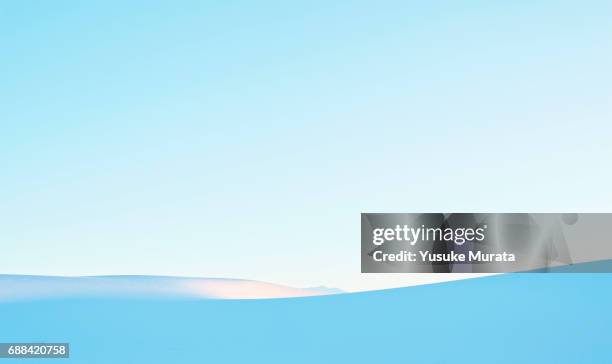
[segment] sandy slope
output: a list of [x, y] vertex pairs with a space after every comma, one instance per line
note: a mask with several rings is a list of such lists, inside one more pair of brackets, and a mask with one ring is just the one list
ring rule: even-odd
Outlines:
[[251, 299], [256, 298], [272, 298], [309, 296], [339, 293], [339, 290], [322, 287], [312, 288], [297, 288], [255, 281], [236, 279], [202, 278], [194, 278], [151, 276], [110, 276], [76, 277], [30, 276], [14, 275], [0, 275], [0, 301], [8, 301], [24, 299], [81, 297], [86, 298], [94, 297], [165, 298]]

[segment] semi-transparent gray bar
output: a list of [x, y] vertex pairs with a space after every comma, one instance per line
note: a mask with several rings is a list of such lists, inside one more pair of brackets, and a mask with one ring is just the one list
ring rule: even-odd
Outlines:
[[612, 214], [606, 213], [362, 213], [361, 218], [361, 269], [363, 273], [482, 273], [505, 272], [612, 272]]
[[11, 358], [15, 359], [22, 358], [69, 358], [69, 343], [0, 343], [0, 358]]

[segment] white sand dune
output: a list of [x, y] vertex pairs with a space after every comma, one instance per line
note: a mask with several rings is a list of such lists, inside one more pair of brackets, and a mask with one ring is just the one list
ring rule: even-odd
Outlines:
[[309, 288], [297, 288], [262, 282], [238, 279], [173, 277], [157, 276], [108, 276], [74, 277], [7, 275], [0, 275], [0, 301], [8, 301], [21, 300], [77, 297], [88, 298], [112, 297], [139, 298], [170, 298], [221, 299], [250, 299], [296, 297], [323, 295], [340, 293], [340, 290], [323, 287]]

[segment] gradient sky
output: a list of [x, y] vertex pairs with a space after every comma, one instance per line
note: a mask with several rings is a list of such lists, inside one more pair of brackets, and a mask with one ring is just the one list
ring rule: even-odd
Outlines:
[[610, 212], [612, 177], [612, 1], [439, 1], [414, 3], [402, 1], [179, 1], [153, 2], [2, 1], [0, 9], [0, 273], [71, 275], [118, 274], [156, 274], [247, 278], [299, 286], [327, 285], [351, 289], [415, 281], [415, 275], [369, 276], [360, 275], [360, 212], [513, 212]]

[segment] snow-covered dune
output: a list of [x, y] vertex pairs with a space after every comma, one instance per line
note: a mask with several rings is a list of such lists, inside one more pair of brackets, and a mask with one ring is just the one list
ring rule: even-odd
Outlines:
[[323, 287], [309, 288], [297, 288], [263, 282], [238, 279], [176, 277], [152, 276], [101, 276], [79, 277], [36, 276], [16, 275], [0, 275], [0, 302], [28, 299], [69, 298], [89, 298], [93, 297], [100, 298], [106, 297], [113, 298], [125, 297], [130, 298], [189, 298], [212, 299], [248, 299], [293, 297], [322, 295], [340, 293], [340, 290]]

